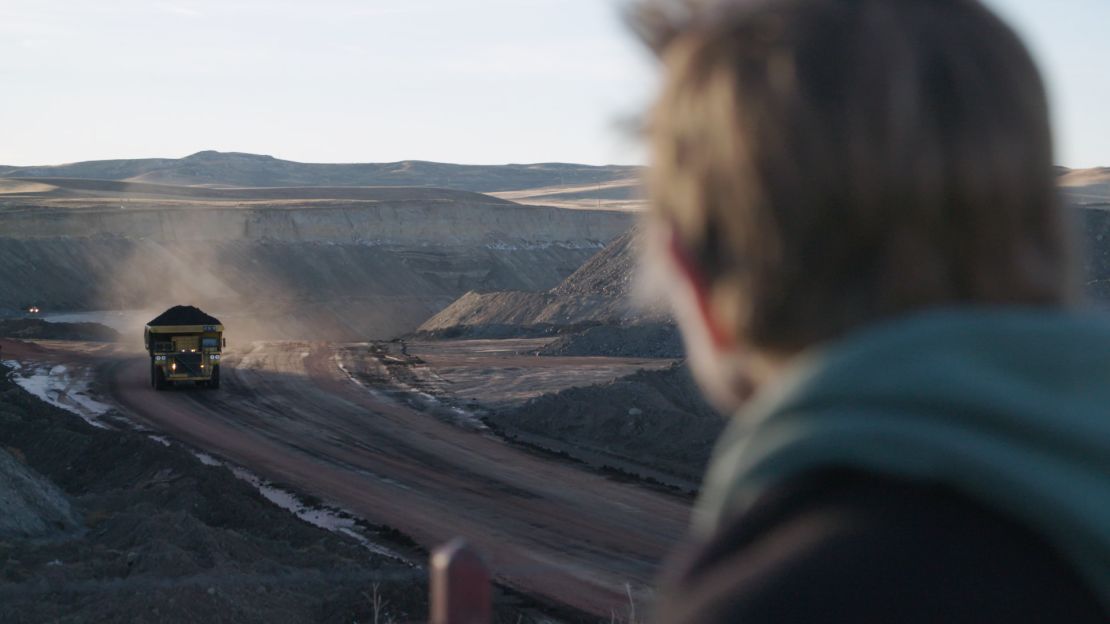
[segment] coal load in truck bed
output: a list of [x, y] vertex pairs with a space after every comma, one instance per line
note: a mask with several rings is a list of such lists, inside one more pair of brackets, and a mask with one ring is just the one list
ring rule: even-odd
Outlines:
[[179, 305], [170, 308], [148, 323], [149, 326], [172, 326], [195, 325], [221, 325], [219, 320], [205, 313], [196, 307]]

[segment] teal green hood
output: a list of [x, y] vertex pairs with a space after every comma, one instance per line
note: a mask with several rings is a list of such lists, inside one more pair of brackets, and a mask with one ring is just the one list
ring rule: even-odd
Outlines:
[[712, 533], [724, 518], [743, 510], [768, 488], [798, 473], [829, 467], [854, 467], [884, 474], [952, 485], [972, 498], [1014, 517], [1049, 538], [1076, 566], [1110, 609], [1110, 320], [1099, 316], [1048, 310], [971, 308], [926, 313], [860, 331], [820, 352], [802, 356], [783, 381], [763, 392], [730, 424], [717, 447], [695, 515], [695, 532]]

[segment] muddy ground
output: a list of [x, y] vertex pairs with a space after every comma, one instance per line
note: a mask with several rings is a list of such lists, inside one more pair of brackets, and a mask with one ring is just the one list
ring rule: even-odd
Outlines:
[[[520, 445], [579, 461], [598, 469], [691, 492], [696, 489], [725, 420], [704, 401], [686, 367], [673, 358], [541, 355], [560, 343], [550, 338], [488, 340], [425, 340], [402, 343], [376, 343], [370, 350], [382, 363], [383, 378], [376, 380], [438, 397], [442, 401], [476, 415], [497, 434]], [[589, 349], [597, 352], [602, 341], [590, 340]]]
[[498, 339], [423, 341], [399, 343], [374, 343], [371, 353], [387, 366], [390, 382], [435, 395], [442, 395], [491, 408], [500, 409], [517, 405], [527, 400], [577, 386], [588, 386], [611, 381], [643, 369], [667, 368], [673, 360], [648, 357], [622, 357], [538, 356], [551, 341], [551, 337], [523, 339]]
[[[95, 428], [71, 414], [42, 402], [11, 383], [5, 368], [0, 375], [0, 448], [49, 479], [63, 491], [80, 519], [77, 529], [60, 527], [50, 539], [9, 539], [0, 543], [0, 622], [416, 622], [426, 620], [426, 573], [418, 566], [374, 553], [356, 541], [310, 525], [265, 499], [256, 488], [220, 465], [206, 465], [182, 444], [165, 445], [141, 432]], [[498, 592], [498, 622], [536, 621], [537, 606], [520, 598]], [[406, 547], [404, 536], [396, 536], [393, 546], [402, 552]]]

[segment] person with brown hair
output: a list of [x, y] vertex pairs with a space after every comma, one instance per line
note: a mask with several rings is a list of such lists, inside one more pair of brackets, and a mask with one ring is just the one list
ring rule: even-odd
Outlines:
[[667, 570], [657, 611], [662, 622], [1105, 622], [1110, 614], [1110, 321], [1080, 308], [1070, 220], [1057, 199], [1046, 95], [1035, 64], [1016, 34], [976, 0], [679, 0], [640, 3], [632, 23], [661, 61], [664, 82], [650, 118], [649, 255], [667, 269], [669, 297], [686, 342], [690, 365], [707, 396], [724, 411], [739, 411], [720, 440], [695, 511], [693, 537]]

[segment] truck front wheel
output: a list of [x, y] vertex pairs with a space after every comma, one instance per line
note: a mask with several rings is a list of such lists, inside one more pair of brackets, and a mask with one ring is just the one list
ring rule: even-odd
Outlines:
[[165, 377], [164, 370], [160, 367], [153, 364], [151, 366], [151, 383], [155, 390], [165, 390], [169, 384]]
[[213, 389], [218, 389], [220, 386], [220, 365], [216, 365], [212, 367], [212, 372], [210, 380], [207, 383], [207, 387]]

